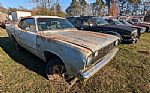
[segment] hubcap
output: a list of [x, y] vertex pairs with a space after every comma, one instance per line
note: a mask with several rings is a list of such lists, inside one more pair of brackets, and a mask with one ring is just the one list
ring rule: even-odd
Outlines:
[[[62, 65], [55, 65], [54, 67], [53, 65], [52, 74], [60, 74], [60, 75], [64, 73], [64, 66]], [[51, 70], [51, 69], [50, 68], [50, 70]]]

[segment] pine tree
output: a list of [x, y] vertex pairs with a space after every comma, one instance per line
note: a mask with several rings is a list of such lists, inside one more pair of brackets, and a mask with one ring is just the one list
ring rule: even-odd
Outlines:
[[96, 0], [96, 1], [93, 5], [93, 7], [97, 13], [98, 15], [102, 16], [103, 14], [101, 10], [102, 10], [102, 9], [105, 5], [103, 1], [101, 0]]
[[78, 1], [76, 0], [72, 0], [71, 4], [70, 5], [66, 10], [66, 13], [70, 16], [79, 16], [80, 14], [80, 5]]
[[87, 6], [87, 4], [86, 0], [79, 0], [80, 5], [81, 9], [81, 15], [85, 15], [86, 10]]

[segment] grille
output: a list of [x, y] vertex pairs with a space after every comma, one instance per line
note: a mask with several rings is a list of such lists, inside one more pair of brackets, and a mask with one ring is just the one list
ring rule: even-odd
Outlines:
[[98, 56], [94, 57], [93, 61], [92, 59], [92, 64], [96, 62], [98, 60], [104, 57], [109, 53], [110, 53], [110, 51], [114, 49], [115, 46], [114, 43], [112, 43], [102, 48], [98, 51]]

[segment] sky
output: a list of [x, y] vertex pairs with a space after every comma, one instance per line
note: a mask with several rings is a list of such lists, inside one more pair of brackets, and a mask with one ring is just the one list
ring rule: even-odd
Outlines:
[[[1, 2], [2, 4], [5, 8], [12, 7], [18, 8], [18, 6], [23, 6], [24, 8], [31, 9], [36, 6], [34, 5], [36, 4], [31, 3], [31, 0], [0, 0], [0, 4]], [[62, 10], [64, 11], [70, 4], [72, 0], [59, 0], [61, 4]], [[88, 3], [92, 3], [96, 1], [97, 0], [87, 0]]]

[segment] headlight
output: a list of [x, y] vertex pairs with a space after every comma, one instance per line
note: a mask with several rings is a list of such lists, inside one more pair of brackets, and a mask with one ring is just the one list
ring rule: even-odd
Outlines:
[[92, 55], [88, 56], [86, 66], [91, 63], [92, 59], [93, 59], [93, 55], [91, 54]]
[[98, 56], [99, 52], [97, 50], [94, 54], [94, 57]]
[[136, 28], [133, 32], [132, 30], [132, 34], [133, 34], [137, 33], [137, 29]]
[[92, 54], [88, 56], [86, 65], [90, 64], [94, 57], [98, 56], [99, 52], [100, 51], [97, 51]]
[[118, 40], [114, 42], [114, 45], [117, 46], [119, 45], [119, 40]]

